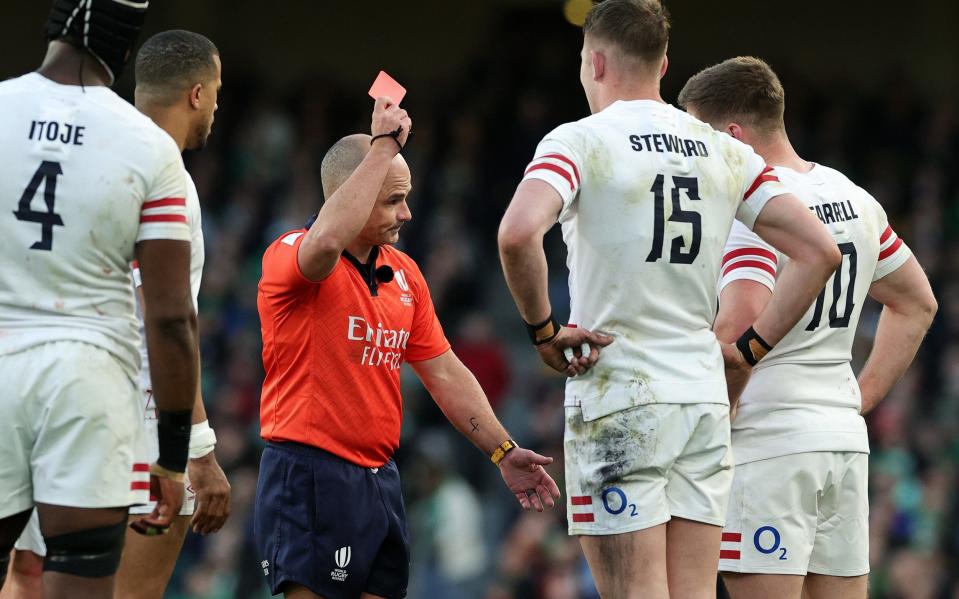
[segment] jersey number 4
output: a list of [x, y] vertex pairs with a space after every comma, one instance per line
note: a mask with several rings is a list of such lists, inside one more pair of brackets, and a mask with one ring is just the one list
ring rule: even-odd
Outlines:
[[[843, 261], [832, 277], [832, 290], [833, 300], [829, 312], [829, 328], [845, 328], [849, 326], [850, 320], [854, 305], [853, 300], [855, 289], [857, 266], [857, 253], [854, 244], [850, 242], [837, 244], [843, 256]], [[828, 282], [817, 297], [812, 318], [805, 330], [814, 331], [820, 326], [824, 307], [826, 290], [830, 287]], [[838, 305], [842, 296], [843, 286], [842, 276], [847, 256], [849, 267], [849, 279], [846, 291], [846, 299], [842, 317], [838, 312]]]
[[[692, 264], [700, 250], [702, 232], [701, 215], [695, 211], [683, 210], [680, 198], [680, 191], [685, 190], [687, 197], [693, 201], [701, 201], [698, 192], [698, 180], [693, 177], [672, 176], [673, 187], [671, 191], [672, 212], [669, 217], [669, 222], [689, 224], [692, 228], [691, 242], [687, 250], [684, 236], [676, 236], [671, 241], [669, 262], [675, 264]], [[665, 178], [664, 174], [658, 174], [650, 190], [654, 195], [654, 237], [652, 247], [646, 258], [646, 262], [656, 262], [662, 258], [664, 249], [665, 221], [665, 196], [664, 192]]]
[[[52, 249], [53, 235], [53, 227], [65, 225], [60, 215], [54, 212], [57, 177], [63, 173], [59, 162], [43, 161], [33, 176], [23, 193], [19, 201], [18, 209], [13, 213], [18, 220], [33, 223], [39, 223], [41, 227], [41, 239], [31, 245], [31, 249], [48, 251]], [[44, 186], [43, 198], [47, 211], [36, 211], [32, 209], [31, 204], [42, 182]]]

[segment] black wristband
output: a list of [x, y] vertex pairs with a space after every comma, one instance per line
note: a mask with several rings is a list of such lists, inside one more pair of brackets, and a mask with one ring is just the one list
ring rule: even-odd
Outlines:
[[540, 323], [536, 324], [525, 323], [528, 335], [532, 343], [538, 346], [547, 343], [557, 336], [562, 326], [556, 321], [551, 313], [548, 318]]
[[181, 411], [159, 411], [157, 429], [159, 449], [158, 465], [175, 472], [185, 472], [188, 458], [190, 436], [192, 425], [192, 409]]
[[376, 140], [387, 137], [392, 138], [399, 148], [400, 153], [405, 147], [399, 142], [398, 138], [404, 129], [402, 125], [393, 131], [386, 133], [375, 135], [371, 137], [370, 145], [372, 146]]
[[736, 341], [736, 346], [739, 350], [745, 359], [751, 366], [755, 366], [773, 347], [760, 337], [752, 326]]

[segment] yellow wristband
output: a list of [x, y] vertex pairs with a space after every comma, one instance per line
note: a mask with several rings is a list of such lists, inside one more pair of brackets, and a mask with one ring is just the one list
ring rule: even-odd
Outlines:
[[150, 474], [156, 476], [167, 478], [177, 482], [184, 483], [184, 473], [170, 470], [161, 466], [156, 463], [152, 463], [150, 466]]
[[491, 455], [490, 458], [495, 465], [499, 465], [501, 461], [505, 458], [506, 454], [517, 447], [516, 443], [510, 439], [508, 439], [495, 449]]

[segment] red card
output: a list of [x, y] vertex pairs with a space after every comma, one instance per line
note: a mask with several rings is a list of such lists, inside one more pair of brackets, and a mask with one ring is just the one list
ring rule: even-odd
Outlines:
[[399, 105], [406, 93], [406, 89], [384, 71], [380, 71], [368, 93], [374, 100], [379, 97], [385, 96], [391, 98], [395, 104]]

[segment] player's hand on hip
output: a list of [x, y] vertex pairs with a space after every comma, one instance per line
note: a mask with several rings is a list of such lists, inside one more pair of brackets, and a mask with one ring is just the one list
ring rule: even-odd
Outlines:
[[571, 377], [585, 373], [597, 363], [600, 357], [600, 348], [608, 346], [615, 339], [607, 335], [578, 327], [564, 326], [553, 339], [536, 347], [542, 361], [556, 371]]
[[137, 518], [130, 523], [130, 527], [138, 533], [149, 536], [167, 533], [173, 520], [179, 513], [182, 507], [184, 488], [182, 477], [174, 478], [160, 467], [155, 464], [151, 464], [150, 487], [150, 495], [156, 498], [156, 506], [150, 515]]
[[515, 496], [524, 510], [534, 509], [540, 513], [546, 508], [554, 507], [555, 501], [561, 497], [559, 488], [543, 467], [553, 462], [553, 458], [542, 456], [530, 450], [518, 447], [507, 453], [498, 466], [502, 476], [508, 488]]
[[371, 132], [372, 136], [392, 134], [397, 143], [387, 138], [375, 140], [374, 145], [381, 145], [390, 147], [397, 152], [405, 145], [412, 128], [412, 122], [406, 110], [402, 109], [389, 98], [384, 96], [376, 99], [372, 117]]
[[219, 531], [225, 523], [230, 514], [231, 508], [231, 487], [224, 472], [216, 460], [214, 452], [212, 451], [205, 456], [189, 460], [188, 465], [189, 480], [196, 495], [196, 506], [192, 520], [192, 528], [194, 533], [204, 535]]
[[738, 401], [752, 373], [752, 368], [735, 345], [726, 343], [720, 343], [724, 364], [725, 375], [730, 405], [730, 413], [731, 419], [735, 417]]

